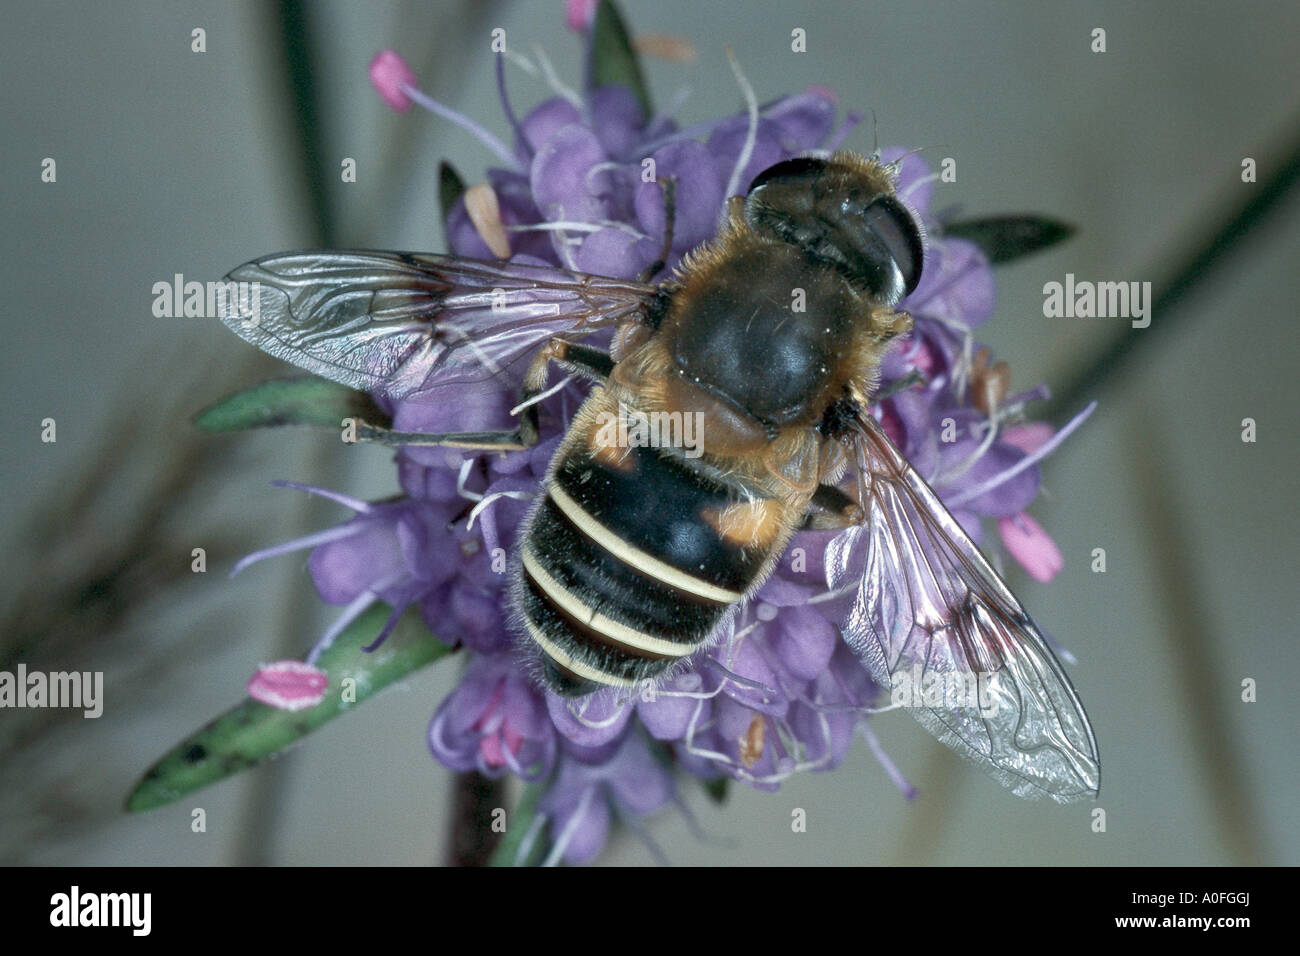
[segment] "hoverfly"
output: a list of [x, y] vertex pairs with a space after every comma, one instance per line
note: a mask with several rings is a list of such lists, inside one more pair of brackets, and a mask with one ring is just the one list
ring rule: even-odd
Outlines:
[[[540, 681], [566, 697], [660, 678], [712, 641], [728, 611], [760, 588], [797, 528], [841, 529], [827, 550], [828, 587], [846, 595], [841, 631], [882, 690], [919, 673], [941, 677], [995, 676], [993, 707], [909, 706], [927, 730], [1022, 796], [1049, 796], [1061, 802], [1096, 795], [1099, 778], [1096, 745], [1086, 715], [1063, 669], [1029, 616], [931, 489], [903, 457], [868, 411], [885, 351], [913, 322], [893, 307], [918, 285], [924, 257], [920, 228], [895, 194], [892, 173], [873, 160], [842, 152], [830, 157], [788, 159], [759, 174], [743, 197], [731, 198], [722, 234], [687, 256], [669, 282], [629, 281], [552, 268], [424, 254], [325, 251], [276, 254], [234, 269], [226, 281], [259, 284], [260, 320], [254, 325], [232, 311], [222, 318], [236, 333], [271, 354], [345, 385], [410, 402], [439, 402], [455, 387], [500, 387], [496, 376], [521, 373], [526, 399], [542, 394], [552, 362], [594, 383], [554, 457], [512, 568], [511, 612]], [[525, 400], [516, 431], [424, 435], [360, 427], [357, 437], [385, 442], [502, 450], [525, 447], [537, 440], [536, 405]], [[611, 440], [607, 423], [637, 415], [697, 415], [702, 453]], [[613, 333], [608, 352], [580, 341], [602, 329]], [[792, 309], [793, 291], [802, 293], [803, 310]]]

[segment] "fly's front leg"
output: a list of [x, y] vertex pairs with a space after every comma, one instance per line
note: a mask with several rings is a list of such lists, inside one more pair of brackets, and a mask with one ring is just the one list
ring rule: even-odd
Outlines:
[[855, 499], [838, 488], [830, 485], [823, 484], [818, 486], [811, 499], [812, 506], [805, 516], [801, 530], [838, 530], [862, 524], [865, 519], [862, 508]]
[[665, 215], [665, 227], [663, 244], [656, 260], [642, 271], [638, 277], [638, 281], [646, 283], [664, 269], [670, 256], [675, 229], [676, 207], [675, 195], [676, 187], [676, 177], [664, 176], [659, 181], [663, 195]]
[[522, 427], [512, 431], [485, 431], [436, 434], [432, 433], [396, 431], [357, 420], [354, 427], [355, 440], [395, 446], [432, 447], [440, 446], [468, 450], [499, 451], [521, 450], [536, 443], [535, 431], [532, 441], [528, 441]]
[[535, 443], [538, 436], [538, 411], [539, 399], [544, 393], [551, 362], [596, 384], [604, 384], [616, 364], [609, 354], [599, 349], [553, 338], [535, 356], [525, 377], [520, 404], [513, 410], [519, 413], [520, 433]]
[[615, 364], [608, 354], [598, 349], [570, 343], [560, 339], [551, 339], [535, 356], [526, 374], [520, 402], [516, 409], [519, 413], [519, 426], [513, 430], [467, 432], [438, 434], [393, 431], [358, 420], [355, 424], [355, 440], [398, 446], [434, 447], [439, 446], [469, 450], [502, 451], [520, 450], [534, 446], [539, 438], [537, 399], [544, 391], [550, 363], [554, 362], [566, 369], [598, 383], [604, 383]]
[[534, 397], [544, 389], [551, 361], [597, 384], [604, 384], [615, 364], [609, 354], [599, 349], [570, 342], [553, 337], [537, 354], [531, 363], [524, 382], [524, 400]]

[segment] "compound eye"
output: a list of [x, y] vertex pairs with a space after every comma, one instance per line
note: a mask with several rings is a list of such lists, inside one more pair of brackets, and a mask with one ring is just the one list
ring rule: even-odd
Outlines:
[[896, 265], [905, 287], [904, 296], [912, 293], [919, 283], [923, 266], [924, 248], [920, 230], [912, 214], [901, 202], [891, 195], [882, 194], [871, 201], [867, 206], [864, 214], [869, 229], [887, 251]]
[[747, 195], [751, 194], [761, 187], [770, 183], [793, 184], [812, 181], [822, 174], [828, 165], [826, 160], [813, 157], [797, 157], [777, 163], [758, 174], [748, 188]]

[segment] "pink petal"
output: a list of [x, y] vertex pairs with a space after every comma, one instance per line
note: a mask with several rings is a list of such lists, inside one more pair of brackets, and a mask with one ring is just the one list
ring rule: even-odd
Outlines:
[[517, 756], [521, 747], [523, 740], [522, 736], [508, 724], [502, 729], [502, 735], [507, 748], [513, 754]]
[[1016, 515], [998, 519], [998, 528], [1003, 542], [1010, 554], [1021, 563], [1032, 577], [1041, 582], [1050, 581], [1064, 567], [1064, 559], [1059, 549], [1051, 538], [1039, 524], [1024, 511]]
[[569, 29], [575, 32], [585, 32], [590, 26], [594, 17], [597, 0], [566, 0], [566, 18]]
[[927, 341], [921, 339], [915, 353], [911, 358], [913, 365], [926, 376], [930, 375], [938, 364], [935, 357], [933, 349]]
[[480, 738], [480, 751], [488, 767], [498, 767], [508, 764], [504, 753], [507, 749], [512, 756], [517, 757], [523, 742], [522, 736], [507, 724], [497, 732], [486, 734]]
[[506, 763], [501, 746], [500, 736], [496, 734], [489, 734], [480, 738], [480, 751], [487, 766], [494, 768], [502, 766]]
[[1043, 422], [1027, 422], [1011, 426], [1003, 430], [1000, 436], [1000, 440], [1021, 450], [1027, 454], [1031, 454], [1051, 439], [1055, 432], [1051, 425]]
[[806, 89], [807, 93], [822, 97], [832, 103], [838, 103], [838, 97], [834, 90], [827, 86], [818, 84], [811, 84]]
[[369, 67], [369, 76], [372, 84], [389, 107], [398, 112], [407, 112], [413, 103], [403, 90], [402, 86], [415, 87], [416, 77], [402, 56], [393, 50], [384, 50], [375, 56]]
[[299, 661], [290, 660], [263, 665], [247, 684], [248, 694], [254, 699], [277, 709], [295, 711], [314, 706], [322, 700], [328, 687], [328, 676], [324, 671]]

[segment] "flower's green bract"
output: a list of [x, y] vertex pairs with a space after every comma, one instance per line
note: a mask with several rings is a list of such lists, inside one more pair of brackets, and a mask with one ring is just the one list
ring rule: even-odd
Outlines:
[[372, 424], [386, 424], [387, 417], [366, 394], [314, 376], [272, 380], [232, 395], [195, 415], [194, 424], [204, 431], [219, 432], [285, 425], [303, 425], [339, 429], [344, 418], [360, 418]]
[[445, 224], [456, 201], [467, 189], [463, 179], [450, 162], [442, 161], [439, 165], [439, 181], [440, 223]]
[[591, 29], [591, 54], [588, 61], [587, 87], [592, 90], [607, 86], [625, 86], [633, 92], [646, 118], [653, 115], [650, 96], [635, 52], [624, 24], [613, 3], [600, 0]]
[[[128, 811], [150, 810], [169, 803], [225, 777], [252, 766], [282, 750], [335, 717], [346, 712], [399, 679], [447, 654], [450, 649], [432, 636], [416, 610], [408, 611], [385, 641], [371, 654], [362, 650], [382, 628], [393, 610], [385, 604], [375, 604], [340, 634], [315, 664], [329, 674], [330, 684], [323, 701], [311, 708], [296, 712], [279, 710], [252, 700], [245, 701], [185, 739], [147, 772], [126, 802]], [[345, 694], [344, 679], [356, 681], [352, 692]]]
[[946, 237], [966, 239], [978, 245], [992, 264], [1001, 264], [1050, 247], [1069, 238], [1075, 231], [1074, 227], [1061, 221], [1033, 214], [1029, 215], [999, 216], [963, 220], [947, 224], [943, 229]]

